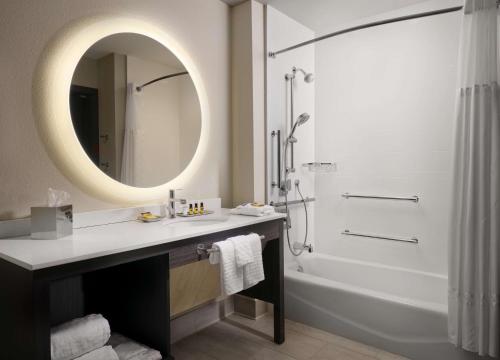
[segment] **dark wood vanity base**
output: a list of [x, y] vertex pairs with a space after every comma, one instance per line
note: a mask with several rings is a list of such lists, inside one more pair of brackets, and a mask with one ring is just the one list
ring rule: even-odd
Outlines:
[[263, 253], [265, 280], [241, 294], [271, 303], [274, 307], [274, 341], [279, 344], [284, 343], [284, 288], [283, 231], [282, 219], [275, 220], [206, 235], [114, 254], [31, 271], [0, 258], [0, 359], [33, 360], [50, 360], [50, 327], [92, 313], [100, 313], [109, 320], [112, 330], [160, 351], [165, 359], [172, 359], [170, 351], [170, 314], [169, 269], [200, 260], [196, 250], [197, 245], [202, 243], [209, 247], [215, 242], [237, 235], [242, 235], [254, 232], [265, 236]]

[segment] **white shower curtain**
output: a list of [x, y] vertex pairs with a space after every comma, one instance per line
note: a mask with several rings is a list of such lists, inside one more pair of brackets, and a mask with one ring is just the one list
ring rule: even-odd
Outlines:
[[498, 76], [499, 72], [499, 30], [496, 0], [466, 0], [461, 45], [460, 87], [457, 100], [454, 174], [452, 227], [449, 248], [449, 333], [450, 341], [459, 347], [483, 355], [498, 356], [500, 339], [499, 324], [499, 297], [500, 279], [499, 274], [500, 246], [500, 125]]
[[136, 141], [138, 136], [137, 133], [137, 92], [134, 84], [128, 83], [127, 87], [126, 106], [125, 119], [124, 136], [122, 157], [121, 170], [121, 182], [131, 186], [135, 186], [136, 180]]

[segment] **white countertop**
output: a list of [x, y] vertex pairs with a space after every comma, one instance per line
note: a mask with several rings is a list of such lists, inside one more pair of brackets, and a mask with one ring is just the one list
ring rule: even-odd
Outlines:
[[276, 214], [260, 217], [230, 215], [228, 209], [222, 209], [219, 214], [205, 216], [194, 224], [191, 219], [182, 218], [170, 219], [152, 223], [143, 223], [135, 220], [125, 222], [74, 229], [72, 236], [54, 240], [33, 240], [28, 236], [9, 239], [0, 239], [0, 258], [18, 265], [29, 270], [35, 270], [128, 251], [195, 237], [283, 218], [284, 214]]

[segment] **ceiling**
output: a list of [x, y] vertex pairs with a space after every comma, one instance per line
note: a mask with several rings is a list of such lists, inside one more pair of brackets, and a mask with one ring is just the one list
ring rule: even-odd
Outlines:
[[[362, 18], [367, 17], [394, 10], [422, 2], [424, 0], [258, 0], [259, 2], [268, 4], [318, 33], [330, 30], [337, 25], [350, 22]], [[246, 0], [221, 0], [230, 5], [236, 5]]]

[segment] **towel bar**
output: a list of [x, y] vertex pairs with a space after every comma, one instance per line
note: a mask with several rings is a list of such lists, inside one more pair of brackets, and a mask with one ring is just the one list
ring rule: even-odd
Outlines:
[[[198, 244], [197, 247], [196, 251], [199, 257], [205, 254], [209, 254], [208, 255], [215, 252], [218, 252], [218, 250], [214, 248], [206, 248], [208, 247], [204, 244]], [[265, 237], [264, 235], [259, 235], [260, 239], [264, 241]]]

